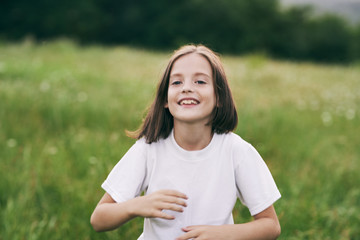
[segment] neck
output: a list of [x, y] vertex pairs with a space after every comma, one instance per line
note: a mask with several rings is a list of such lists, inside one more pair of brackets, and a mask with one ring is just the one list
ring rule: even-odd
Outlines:
[[174, 124], [174, 136], [175, 140], [179, 146], [186, 150], [191, 151], [200, 150], [204, 148], [211, 142], [212, 136], [211, 126], [205, 126], [207, 125], [199, 126], [198, 124], [192, 125], [178, 124]]

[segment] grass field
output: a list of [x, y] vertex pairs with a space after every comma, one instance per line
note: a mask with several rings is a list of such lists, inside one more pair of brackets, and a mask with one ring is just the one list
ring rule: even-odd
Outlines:
[[[68, 40], [61, 40], [36, 45], [30, 41], [14, 44], [0, 42], [0, 239], [121, 239], [136, 239], [142, 228], [142, 219], [133, 220], [120, 229], [105, 233], [94, 233], [89, 223], [90, 215], [104, 191], [99, 187], [109, 172], [134, 141], [125, 136], [124, 129], [134, 130], [140, 123], [146, 108], [153, 98], [156, 85], [171, 53], [154, 52], [126, 47], [79, 46]], [[242, 56], [222, 56], [237, 105], [239, 116], [239, 124], [236, 132], [256, 147], [270, 168], [283, 196], [275, 205], [282, 227], [281, 239], [360, 239], [360, 66], [317, 65], [308, 63], [295, 63], [274, 61], [260, 55]], [[235, 221], [239, 223], [250, 219], [247, 209], [238, 203], [234, 212]]]

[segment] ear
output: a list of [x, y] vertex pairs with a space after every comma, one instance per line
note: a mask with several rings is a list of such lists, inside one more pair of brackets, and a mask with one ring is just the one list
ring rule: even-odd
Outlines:
[[166, 102], [164, 106], [164, 108], [168, 108], [168, 102]]

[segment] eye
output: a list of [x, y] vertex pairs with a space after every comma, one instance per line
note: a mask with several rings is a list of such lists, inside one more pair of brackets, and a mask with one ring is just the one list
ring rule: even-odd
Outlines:
[[200, 80], [196, 80], [195, 83], [200, 84], [206, 84], [207, 82], [203, 80], [199, 79]]
[[180, 85], [182, 82], [179, 80], [175, 80], [171, 82], [171, 85]]

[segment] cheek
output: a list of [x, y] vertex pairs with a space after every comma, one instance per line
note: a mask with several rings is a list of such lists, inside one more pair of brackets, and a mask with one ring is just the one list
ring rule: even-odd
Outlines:
[[165, 108], [169, 108], [169, 94], [172, 94], [170, 93], [169, 92], [169, 88], [166, 93], [165, 102], [164, 106]]
[[169, 103], [171, 104], [174, 100], [175, 102], [176, 95], [175, 91], [174, 91], [171, 89], [169, 89], [167, 93], [166, 103], [169, 104]]
[[216, 95], [215, 90], [212, 90], [210, 94], [209, 92], [209, 97], [210, 95], [214, 103], [214, 105], [217, 105], [218, 101], [218, 97]]
[[170, 109], [173, 104], [174, 106], [174, 101], [175, 101], [171, 95], [168, 95], [165, 102], [164, 107]]

